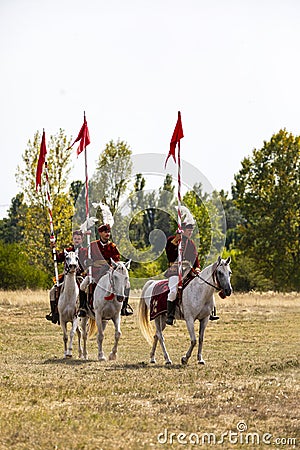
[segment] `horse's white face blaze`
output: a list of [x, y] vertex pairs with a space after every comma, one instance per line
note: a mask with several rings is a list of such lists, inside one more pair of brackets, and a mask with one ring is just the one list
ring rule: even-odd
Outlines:
[[125, 289], [130, 287], [129, 281], [129, 277], [127, 268], [125, 264], [121, 262], [113, 264], [113, 270], [112, 274], [113, 282], [112, 281], [114, 293], [119, 296], [124, 297], [125, 295]]
[[69, 252], [65, 251], [65, 270], [68, 272], [73, 273], [77, 270], [78, 266], [78, 257], [76, 253], [74, 252]]

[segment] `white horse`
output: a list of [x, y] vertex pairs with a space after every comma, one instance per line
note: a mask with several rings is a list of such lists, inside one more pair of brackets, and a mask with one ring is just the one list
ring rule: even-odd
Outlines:
[[[205, 329], [214, 306], [214, 291], [220, 291], [222, 297], [230, 296], [232, 292], [230, 281], [231, 272], [230, 267], [230, 258], [224, 260], [219, 257], [216, 263], [212, 264], [207, 267], [191, 280], [189, 284], [184, 288], [182, 298], [182, 310], [191, 341], [189, 349], [181, 359], [181, 364], [187, 364], [188, 361], [196, 344], [196, 339], [194, 323], [197, 318], [200, 322], [197, 359], [199, 364], [206, 364], [202, 357], [202, 351]], [[144, 286], [139, 303], [139, 307], [138, 316], [140, 328], [147, 341], [153, 346], [150, 355], [150, 362], [155, 364], [155, 353], [158, 341], [160, 342], [166, 364], [172, 364], [166, 348], [163, 335], [163, 331], [166, 326], [166, 320], [167, 316], [166, 312], [161, 313], [154, 319], [156, 330], [154, 337], [149, 317], [150, 303], [154, 286], [160, 281], [149, 280]], [[181, 319], [179, 310], [177, 306], [175, 318]]]
[[[80, 359], [83, 355], [83, 351], [81, 345], [81, 333], [78, 327], [78, 321], [76, 313], [76, 306], [79, 289], [76, 280], [76, 271], [78, 267], [78, 255], [74, 252], [67, 252], [65, 249], [64, 282], [61, 288], [58, 303], [58, 309], [61, 327], [63, 331], [64, 351], [64, 358], [72, 358], [73, 339], [76, 331], [78, 336], [78, 349]], [[67, 323], [71, 321], [71, 328], [70, 332], [69, 343], [68, 342]]]
[[[117, 356], [118, 343], [121, 335], [120, 325], [121, 319], [121, 314], [122, 303], [125, 297], [125, 289], [130, 287], [128, 269], [129, 271], [130, 261], [125, 263], [121, 262], [116, 262], [111, 259], [112, 266], [107, 273], [100, 278], [95, 289], [93, 297], [93, 304], [98, 332], [97, 336], [98, 348], [98, 357], [99, 361], [105, 361], [106, 359], [102, 349], [105, 328], [109, 320], [113, 321], [115, 329], [115, 338], [114, 345], [109, 356], [109, 360], [115, 360]], [[81, 289], [85, 289], [85, 279], [81, 285]]]

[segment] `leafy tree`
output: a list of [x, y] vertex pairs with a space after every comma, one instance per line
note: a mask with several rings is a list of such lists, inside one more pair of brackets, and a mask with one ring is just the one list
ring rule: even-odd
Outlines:
[[197, 224], [197, 228], [194, 235], [195, 243], [199, 245], [198, 249], [200, 265], [203, 266], [215, 259], [223, 250], [225, 239], [224, 220], [224, 213], [221, 201], [219, 195], [215, 192], [209, 194], [202, 191], [202, 185], [200, 183], [193, 185], [193, 190], [187, 192], [183, 198], [183, 204], [188, 207], [195, 219]]
[[226, 218], [226, 239], [225, 246], [227, 250], [234, 248], [238, 245], [240, 237], [238, 231], [240, 225], [244, 223], [244, 220], [240, 212], [236, 206], [233, 199], [229, 198], [229, 194], [222, 189], [219, 194], [224, 210]]
[[157, 208], [155, 220], [155, 228], [156, 228], [164, 232], [165, 236], [168, 237], [176, 230], [177, 226], [177, 216], [171, 213], [176, 212], [176, 202], [174, 193], [175, 189], [173, 182], [172, 176], [169, 174], [167, 174], [164, 180], [163, 187], [159, 189], [159, 193], [157, 201]]
[[295, 137], [284, 129], [273, 135], [269, 142], [265, 142], [261, 150], [254, 149], [252, 156], [245, 158], [242, 162], [242, 168], [235, 176], [235, 183], [232, 189], [232, 193], [235, 204], [246, 221], [240, 227], [241, 238], [239, 245], [245, 256], [255, 261], [257, 267], [265, 278], [272, 280], [275, 290], [300, 290], [300, 247], [299, 243], [300, 231], [300, 191], [299, 186], [300, 176], [300, 137]]
[[48, 205], [46, 187], [46, 175], [44, 170], [42, 176], [42, 188], [37, 191], [35, 186], [37, 161], [39, 156], [41, 137], [40, 133], [36, 132], [33, 141], [29, 141], [26, 149], [22, 157], [23, 161], [23, 165], [18, 167], [16, 177], [23, 194], [25, 203], [27, 205], [26, 212], [21, 222], [27, 253], [31, 263], [38, 267], [50, 271], [53, 267], [49, 243], [50, 232], [49, 221], [49, 206], [51, 206], [54, 226], [54, 230], [57, 240], [57, 247], [61, 248], [71, 241], [72, 220], [73, 212], [73, 203], [70, 195], [68, 191], [68, 179], [70, 172], [70, 162], [71, 150], [67, 150], [71, 143], [67, 139], [62, 129], [54, 136], [51, 136], [47, 145], [47, 154], [49, 183], [52, 205]]
[[91, 201], [97, 202], [101, 201], [109, 206], [110, 209], [113, 215], [118, 207], [121, 197], [125, 192], [130, 180], [132, 165], [131, 157], [132, 152], [128, 145], [123, 141], [119, 140], [115, 143], [112, 139], [106, 146], [105, 150], [100, 155], [95, 174], [91, 183]]
[[24, 246], [18, 243], [5, 244], [0, 241], [0, 289], [9, 289], [13, 290], [31, 288], [46, 288], [51, 281], [46, 273], [32, 264], [28, 255], [24, 249]]
[[71, 182], [69, 191], [70, 195], [73, 200], [73, 204], [75, 205], [78, 198], [81, 192], [84, 187], [84, 183], [80, 180], [75, 181]]
[[8, 211], [8, 218], [5, 218], [0, 221], [0, 238], [3, 242], [8, 243], [21, 242], [24, 238], [23, 234], [24, 230], [24, 226], [22, 224], [23, 218], [26, 214], [27, 208], [23, 201], [24, 197], [23, 193], [19, 193], [12, 199], [10, 207]]

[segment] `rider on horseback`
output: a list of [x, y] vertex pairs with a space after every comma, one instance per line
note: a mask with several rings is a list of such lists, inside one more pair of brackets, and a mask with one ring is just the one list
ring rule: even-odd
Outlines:
[[[172, 325], [175, 317], [176, 303], [175, 301], [177, 297], [178, 283], [179, 278], [178, 275], [178, 248], [180, 241], [182, 242], [181, 247], [183, 265], [185, 261], [197, 272], [200, 272], [200, 266], [196, 246], [194, 242], [191, 238], [194, 228], [194, 224], [184, 222], [181, 227], [182, 231], [177, 230], [176, 234], [167, 238], [166, 253], [169, 264], [169, 268], [164, 275], [169, 279], [168, 283], [169, 287], [169, 292], [167, 300], [167, 317], [166, 324]], [[209, 320], [217, 320], [219, 317], [212, 313]]]
[[[87, 249], [82, 246], [83, 242], [83, 234], [81, 230], [75, 230], [72, 235], [73, 237], [73, 245], [69, 246], [66, 250], [67, 252], [76, 251], [78, 256], [79, 263], [77, 273], [77, 277], [81, 277], [84, 272], [84, 262], [87, 256]], [[63, 281], [63, 274], [59, 274], [59, 285], [54, 285], [49, 292], [51, 312], [46, 315], [46, 319], [55, 323], [59, 323], [59, 315], [57, 307], [60, 291]], [[80, 290], [79, 299], [81, 308], [86, 302], [86, 293]], [[63, 250], [62, 252], [58, 253], [56, 257], [58, 262], [60, 263], [65, 261], [65, 254]]]
[[[110, 269], [111, 265], [111, 259], [116, 262], [120, 262], [120, 254], [118, 249], [116, 245], [110, 239], [111, 228], [109, 224], [103, 224], [98, 228], [98, 232], [101, 239], [91, 242], [90, 246], [91, 252], [91, 261], [87, 261], [86, 264], [92, 266], [92, 276], [93, 280], [92, 287], [93, 292], [100, 278]], [[128, 303], [130, 289], [127, 287], [125, 294], [125, 298], [122, 305], [121, 314], [122, 315], [128, 316], [133, 314], [133, 311], [131, 307]], [[81, 316], [86, 314], [86, 311], [80, 311], [79, 314]]]

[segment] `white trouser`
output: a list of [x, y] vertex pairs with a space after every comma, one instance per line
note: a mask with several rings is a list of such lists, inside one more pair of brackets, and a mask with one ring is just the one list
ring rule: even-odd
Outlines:
[[168, 282], [168, 286], [170, 291], [168, 295], [167, 301], [175, 301], [177, 294], [179, 277], [176, 275], [177, 276], [173, 276], [169, 277]]

